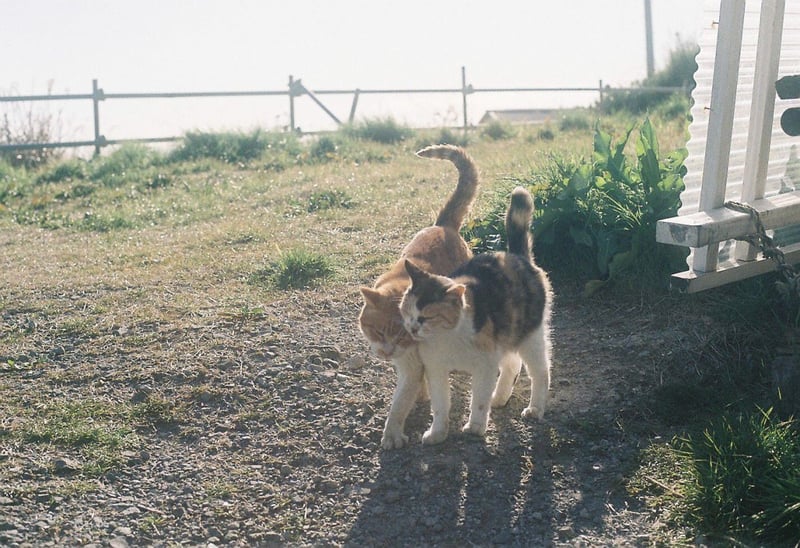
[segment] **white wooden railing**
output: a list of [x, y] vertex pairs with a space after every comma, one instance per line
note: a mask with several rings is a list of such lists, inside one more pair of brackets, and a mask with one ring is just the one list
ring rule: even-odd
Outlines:
[[[658, 221], [656, 241], [692, 248], [687, 271], [672, 275], [672, 285], [689, 292], [699, 291], [774, 270], [775, 266], [748, 243], [731, 241], [755, 232], [754, 222], [749, 215], [723, 207], [726, 200], [741, 201], [756, 209], [765, 229], [775, 229], [800, 224], [800, 180], [792, 181], [790, 172], [800, 138], [788, 137], [779, 126], [780, 110], [798, 105], [798, 101], [782, 101], [776, 113], [775, 81], [781, 76], [800, 73], [800, 0], [718, 0], [707, 2], [707, 27], [701, 40], [689, 142], [687, 164], [686, 189], [682, 195], [683, 206], [677, 217]], [[800, 262], [800, 242], [782, 247], [788, 263]]]

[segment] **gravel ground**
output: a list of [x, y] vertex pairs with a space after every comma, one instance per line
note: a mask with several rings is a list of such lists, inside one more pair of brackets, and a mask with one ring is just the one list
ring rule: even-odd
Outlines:
[[[419, 440], [429, 420], [428, 404], [419, 404], [408, 420], [409, 447], [382, 452], [379, 441], [396, 377], [386, 364], [370, 357], [355, 324], [360, 303], [356, 292], [333, 294], [320, 290], [298, 292], [256, 314], [228, 317], [208, 310], [189, 323], [117, 325], [97, 330], [91, 337], [54, 328], [55, 319], [37, 307], [13, 306], [2, 312], [3, 329], [26, 340], [0, 360], [0, 427], [0, 546], [90, 545], [350, 545], [354, 546], [487, 545], [532, 546], [565, 545], [646, 545], [674, 535], [643, 502], [627, 494], [626, 480], [635, 468], [640, 449], [666, 430], [647, 412], [648, 397], [675, 342], [684, 339], [676, 312], [617, 302], [606, 296], [588, 300], [577, 297], [574, 286], [553, 281], [557, 295], [553, 321], [554, 359], [550, 406], [543, 422], [527, 422], [519, 418], [528, 396], [521, 381], [507, 407], [494, 412], [486, 440], [465, 436], [456, 427], [443, 445], [423, 448]], [[149, 402], [167, 408], [159, 420], [138, 421], [133, 442], [118, 451], [119, 461], [101, 474], [87, 474], [86, 462], [93, 456], [84, 446], [19, 441], [28, 419], [14, 415], [14, 405], [35, 409], [49, 403], [88, 400], [135, 408]], [[454, 375], [453, 424], [462, 422], [468, 397], [468, 378]], [[51, 299], [70, 299], [76, 309], [99, 300], [108, 289], [98, 288], [96, 294], [46, 296]]]

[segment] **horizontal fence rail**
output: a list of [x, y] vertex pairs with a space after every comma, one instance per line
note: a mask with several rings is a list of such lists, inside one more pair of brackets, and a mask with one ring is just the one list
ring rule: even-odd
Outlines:
[[94, 140], [35, 143], [12, 143], [0, 144], [0, 152], [8, 150], [27, 150], [61, 148], [93, 147], [98, 155], [103, 147], [129, 142], [150, 143], [162, 143], [180, 140], [182, 136], [147, 138], [119, 139], [108, 139], [100, 132], [100, 103], [107, 100], [125, 99], [129, 100], [197, 98], [216, 97], [232, 98], [270, 96], [286, 96], [289, 103], [289, 127], [292, 132], [299, 132], [295, 120], [295, 99], [304, 95], [309, 97], [338, 125], [344, 124], [333, 112], [328, 109], [319, 97], [327, 95], [353, 95], [348, 122], [353, 123], [360, 95], [397, 94], [458, 94], [462, 95], [463, 129], [468, 130], [467, 96], [477, 93], [563, 92], [589, 92], [598, 94], [601, 105], [607, 94], [616, 92], [639, 91], [662, 93], [686, 92], [686, 88], [673, 87], [619, 88], [604, 87], [601, 79], [598, 86], [586, 87], [517, 87], [501, 88], [493, 87], [479, 88], [466, 83], [466, 70], [461, 67], [462, 86], [457, 88], [356, 89], [352, 90], [329, 89], [309, 90], [301, 81], [290, 75], [287, 90], [245, 91], [154, 92], [130, 93], [108, 93], [98, 86], [98, 79], [92, 80], [92, 94], [63, 94], [0, 96], [0, 103], [56, 101], [92, 100], [93, 106]]

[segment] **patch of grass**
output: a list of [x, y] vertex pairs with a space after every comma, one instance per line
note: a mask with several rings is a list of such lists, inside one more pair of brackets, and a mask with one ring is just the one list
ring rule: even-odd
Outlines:
[[395, 144], [404, 141], [413, 135], [413, 130], [406, 126], [399, 123], [392, 117], [388, 117], [377, 119], [370, 119], [351, 125], [346, 126], [341, 130], [344, 135], [351, 138], [360, 139], [386, 144]]
[[189, 132], [185, 134], [181, 143], [169, 156], [169, 161], [178, 162], [203, 158], [211, 158], [230, 163], [248, 162], [260, 157], [267, 150], [271, 143], [269, 136], [261, 130], [256, 130], [248, 133], [240, 132], [214, 133], [198, 132]]
[[36, 179], [36, 183], [54, 183], [76, 181], [83, 180], [87, 178], [89, 170], [88, 163], [84, 160], [76, 158], [59, 163], [41, 173]]
[[163, 161], [160, 155], [153, 149], [144, 145], [135, 143], [126, 143], [107, 156], [102, 156], [90, 162], [90, 179], [110, 188], [115, 188], [130, 183], [140, 183], [146, 175], [147, 168], [158, 165]]
[[100, 232], [109, 232], [114, 230], [134, 228], [134, 223], [127, 219], [119, 215], [112, 215], [100, 214], [92, 212], [86, 212], [83, 217], [80, 223], [75, 226], [81, 230]]
[[774, 419], [769, 411], [758, 410], [754, 412], [724, 416], [714, 421], [700, 435], [692, 435], [676, 440], [675, 448], [685, 480], [679, 484], [684, 499], [685, 511], [684, 518], [708, 534], [718, 538], [739, 537], [743, 542], [754, 541], [782, 544], [795, 542], [800, 536], [800, 437], [795, 420], [779, 421]]
[[306, 210], [309, 212], [313, 212], [336, 208], [349, 209], [354, 205], [349, 195], [343, 190], [335, 189], [315, 192], [309, 197]]
[[559, 121], [559, 127], [560, 131], [591, 131], [593, 124], [592, 116], [588, 111], [582, 110], [573, 110], [564, 112]]
[[295, 249], [282, 254], [277, 262], [257, 271], [250, 276], [250, 282], [256, 285], [276, 288], [281, 290], [292, 289], [302, 289], [310, 287], [334, 275], [333, 266], [327, 257], [302, 249]]
[[481, 136], [488, 139], [496, 141], [501, 140], [508, 140], [513, 138], [516, 134], [516, 132], [510, 124], [495, 120], [489, 123], [481, 129]]

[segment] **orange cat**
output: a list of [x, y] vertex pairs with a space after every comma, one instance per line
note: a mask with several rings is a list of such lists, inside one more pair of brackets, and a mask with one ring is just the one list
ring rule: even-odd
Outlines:
[[417, 155], [429, 158], [447, 159], [454, 163], [459, 173], [458, 184], [440, 212], [434, 225], [421, 230], [402, 251], [399, 259], [390, 270], [379, 277], [372, 288], [362, 287], [361, 292], [365, 301], [359, 317], [359, 328], [370, 344], [371, 350], [380, 358], [393, 362], [398, 378], [382, 438], [382, 447], [386, 449], [399, 448], [405, 445], [408, 439], [404, 432], [405, 421], [421, 391], [425, 390], [423, 369], [416, 343], [405, 329], [398, 305], [411, 282], [404, 263], [408, 259], [428, 272], [447, 275], [472, 257], [470, 249], [458, 232], [474, 200], [478, 186], [478, 175], [476, 165], [463, 149], [450, 145], [435, 145], [420, 150]]

